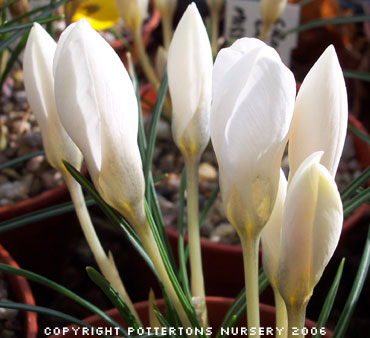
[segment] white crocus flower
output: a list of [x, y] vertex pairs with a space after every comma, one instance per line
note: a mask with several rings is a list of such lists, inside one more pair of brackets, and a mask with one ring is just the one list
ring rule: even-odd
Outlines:
[[277, 286], [286, 304], [288, 312], [289, 327], [300, 327], [304, 324], [305, 309], [308, 301], [312, 295], [313, 289], [318, 282], [338, 243], [343, 223], [343, 208], [339, 193], [333, 177], [327, 169], [319, 163], [323, 152], [317, 152], [310, 155], [300, 166], [293, 177], [288, 189], [283, 214], [283, 223], [281, 235], [280, 256], [277, 278]]
[[222, 198], [227, 218], [237, 231], [242, 243], [245, 275], [248, 329], [259, 328], [258, 269], [258, 252], [260, 233], [271, 215], [279, 185], [279, 172], [283, 153], [287, 140], [294, 107], [295, 91], [295, 82], [293, 74], [282, 62], [276, 51], [257, 39], [244, 38], [236, 41], [231, 47], [221, 50], [216, 59], [213, 74], [213, 89], [211, 119], [211, 137], [219, 166], [220, 185]]
[[116, 53], [102, 37], [90, 27], [86, 20], [82, 19], [76, 23], [69, 26], [62, 35], [58, 44], [54, 60], [55, 90], [56, 102], [61, 121], [68, 133], [84, 155], [92, 179], [97, 189], [106, 202], [123, 214], [132, 225], [145, 224], [144, 199], [144, 182], [141, 159], [137, 143], [138, 119], [138, 110], [137, 101], [131, 80], [125, 68]]
[[168, 54], [168, 80], [170, 93], [173, 107], [172, 124], [172, 134], [177, 145], [185, 156], [194, 156], [203, 152], [209, 141], [210, 136], [209, 125], [209, 119], [211, 99], [212, 75], [212, 54], [210, 44], [206, 30], [201, 17], [194, 2], [186, 10], [179, 23], [172, 39]]
[[305, 78], [300, 88], [296, 101], [294, 116], [289, 138], [289, 159], [290, 171], [289, 182], [304, 159], [314, 152], [319, 151], [325, 151], [320, 162], [328, 169], [332, 176], [335, 176], [343, 149], [347, 129], [348, 113], [347, 96], [344, 78], [335, 50], [333, 46], [329, 46], [314, 65]]
[[244, 38], [237, 41], [230, 47], [221, 50], [216, 59], [213, 74], [213, 97], [211, 117], [211, 137], [218, 161], [220, 170], [220, 182], [223, 201], [227, 216], [237, 229], [239, 233], [258, 234], [269, 219], [274, 204], [279, 182], [279, 173], [282, 156], [287, 140], [290, 125], [293, 113], [295, 94], [295, 82], [293, 74], [282, 62], [276, 51], [257, 39]]
[[116, 4], [117, 12], [131, 32], [134, 32], [140, 29], [145, 18], [146, 18], [148, 11], [149, 0], [115, 0]]
[[79, 169], [82, 162], [82, 155], [76, 146], [66, 132], [61, 123], [57, 111], [54, 94], [53, 59], [56, 48], [56, 43], [44, 29], [37, 23], [35, 23], [30, 33], [25, 50], [23, 64], [23, 70], [25, 87], [28, 101], [41, 129], [41, 133], [44, 147], [48, 161], [53, 167], [63, 172], [67, 171], [66, 170], [61, 160], [66, 160]]

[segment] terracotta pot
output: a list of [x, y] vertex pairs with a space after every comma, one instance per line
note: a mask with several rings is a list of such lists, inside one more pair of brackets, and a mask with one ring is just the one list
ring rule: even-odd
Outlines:
[[[20, 276], [12, 275], [7, 275], [8, 280], [15, 297], [15, 301], [21, 303], [31, 305], [36, 305], [29, 285], [26, 279]], [[24, 311], [22, 314], [24, 322], [24, 328], [25, 338], [36, 338], [38, 329], [37, 322], [37, 317], [35, 312]], [[14, 260], [2, 245], [0, 245], [0, 262], [9, 265], [13, 267], [19, 268], [18, 264]]]
[[[233, 302], [233, 299], [229, 298], [215, 297], [207, 297], [207, 304], [210, 326], [212, 329], [212, 336], [215, 336], [227, 311]], [[268, 305], [260, 304], [261, 322], [261, 327], [275, 328], [275, 311], [274, 307]], [[135, 307], [145, 327], [149, 326], [148, 311], [148, 301], [143, 301], [145, 302], [136, 303]], [[94, 315], [84, 320], [87, 323], [96, 327], [108, 327], [108, 325], [97, 316]], [[117, 310], [113, 309], [106, 312], [106, 313], [119, 323], [124, 324]], [[62, 336], [66, 338], [75, 337], [84, 337], [84, 335], [76, 335], [70, 326], [70, 331]], [[316, 327], [314, 322], [310, 320], [306, 320], [305, 327], [309, 330]], [[164, 310], [164, 300], [157, 300], [157, 304], [162, 313]], [[244, 315], [236, 327], [246, 327], [245, 318]], [[327, 334], [322, 336], [328, 338], [332, 336], [332, 333], [328, 330], [326, 330]], [[61, 337], [61, 334], [51, 336], [50, 338]], [[312, 337], [308, 333], [307, 338]], [[242, 335], [236, 335], [233, 337], [239, 337]], [[93, 338], [98, 336], [89, 336]]]

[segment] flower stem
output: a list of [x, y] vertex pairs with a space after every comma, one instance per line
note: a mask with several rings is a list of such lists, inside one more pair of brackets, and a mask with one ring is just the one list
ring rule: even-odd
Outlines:
[[147, 79], [152, 86], [155, 92], [157, 93], [159, 86], [159, 82], [154, 70], [151, 64], [148, 56], [145, 50], [141, 34], [141, 29], [136, 29], [133, 33], [134, 44], [135, 44], [137, 51], [139, 60], [142, 68]]
[[174, 305], [175, 308], [179, 316], [180, 320], [185, 327], [192, 327], [192, 326], [182, 306], [174, 288], [169, 277], [165, 267], [159, 251], [152, 233], [151, 233], [149, 224], [144, 225], [135, 227], [137, 233], [143, 245], [145, 250], [151, 259], [158, 274], [163, 284], [165, 289]]
[[164, 14], [162, 17], [162, 23], [163, 37], [165, 50], [168, 51], [172, 37], [173, 34], [172, 21], [173, 16], [172, 15]]
[[275, 301], [276, 315], [276, 327], [280, 329], [281, 334], [279, 334], [279, 338], [286, 338], [287, 336], [287, 322], [288, 324], [287, 316], [287, 312], [285, 303], [278, 290], [276, 287], [272, 286], [274, 294]]
[[196, 299], [195, 306], [198, 311], [199, 309], [200, 316], [200, 320], [203, 326], [207, 328], [207, 311], [205, 297], [204, 281], [202, 264], [199, 225], [199, 210], [198, 173], [199, 161], [198, 157], [192, 156], [188, 156], [185, 158], [185, 162], [187, 193], [188, 230], [189, 240], [189, 251], [191, 274], [191, 286], [192, 296]]
[[105, 278], [109, 281], [119, 294], [139, 322], [140, 323], [140, 319], [135, 309], [120, 277], [111, 254], [108, 257], [105, 252], [96, 233], [89, 214], [82, 191], [81, 187], [77, 181], [68, 173], [63, 173], [64, 178], [69, 190], [81, 227], [87, 242], [101, 271]]
[[219, 47], [218, 47], [219, 27], [219, 9], [217, 8], [211, 8], [211, 45], [213, 57], [215, 58], [218, 52]]
[[256, 332], [255, 338], [259, 338], [260, 317], [259, 312], [259, 299], [258, 276], [258, 252], [260, 235], [256, 237], [252, 236], [242, 236], [245, 238], [241, 238], [242, 247], [243, 251], [243, 257], [245, 277], [246, 300], [247, 308], [247, 312], [248, 332], [251, 331], [251, 328], [255, 328]]
[[291, 338], [304, 338], [302, 330], [304, 326], [305, 320], [306, 311], [306, 307], [307, 303], [302, 305], [289, 306], [287, 307], [288, 319], [288, 337]]

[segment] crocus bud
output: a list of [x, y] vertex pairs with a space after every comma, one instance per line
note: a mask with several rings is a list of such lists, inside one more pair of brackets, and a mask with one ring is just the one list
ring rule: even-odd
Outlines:
[[304, 159], [314, 152], [319, 151], [325, 151], [320, 162], [328, 169], [332, 176], [335, 176], [343, 149], [347, 127], [348, 115], [347, 94], [343, 74], [335, 50], [333, 46], [329, 46], [314, 65], [305, 78], [301, 86], [297, 96], [294, 115], [289, 138], [289, 156], [290, 174], [289, 179], [290, 181], [297, 169]]
[[210, 104], [211, 106], [212, 66], [213, 65], [211, 48], [205, 26], [195, 4], [191, 3], [188, 7], [181, 19], [175, 31], [168, 53], [168, 80], [173, 109], [172, 122], [172, 132], [175, 142], [185, 157], [190, 156], [200, 156], [207, 145], [210, 137], [209, 124]]
[[61, 171], [66, 171], [61, 160], [66, 160], [79, 169], [82, 162], [82, 155], [64, 129], [60, 121], [55, 101], [54, 93], [53, 60], [56, 47], [56, 43], [44, 29], [39, 24], [35, 23], [28, 38], [24, 54], [23, 65], [24, 80], [27, 97], [32, 110], [40, 126], [43, 144], [48, 162], [55, 168]]
[[123, 20], [128, 29], [133, 33], [141, 29], [142, 24], [147, 15], [148, 9], [149, 0], [115, 0], [116, 4], [117, 12], [118, 10], [119, 15]]
[[137, 143], [138, 119], [138, 108], [135, 93], [129, 76], [118, 56], [105, 40], [89, 26], [86, 20], [82, 19], [76, 23], [69, 26], [62, 35], [59, 41], [54, 60], [55, 88], [56, 102], [61, 120], [66, 130], [84, 155], [92, 179], [97, 189], [106, 202], [119, 211], [132, 225], [141, 224], [145, 219], [144, 204], [144, 182], [141, 159]]
[[278, 264], [280, 253], [280, 242], [283, 210], [287, 189], [287, 180], [283, 171], [284, 170], [280, 170], [280, 176], [278, 192], [271, 216], [263, 230], [261, 235], [262, 249], [262, 256], [263, 268], [266, 276], [274, 288], [276, 288], [276, 276], [278, 268]]
[[213, 95], [211, 117], [211, 137], [220, 169], [220, 184], [223, 202], [227, 217], [236, 228], [239, 234], [258, 235], [270, 217], [274, 205], [279, 183], [279, 172], [283, 153], [287, 140], [289, 128], [293, 113], [296, 86], [293, 74], [282, 62], [276, 51], [259, 40], [250, 38], [238, 39], [231, 47], [221, 50], [216, 59], [213, 74]]
[[262, 27], [261, 38], [263, 41], [266, 37], [271, 28], [277, 19], [278, 19], [285, 8], [287, 3], [287, 0], [261, 0], [260, 2], [260, 6], [262, 22]]
[[341, 231], [343, 219], [343, 207], [337, 187], [331, 174], [324, 166], [319, 163], [322, 152], [317, 152], [310, 155], [300, 166], [293, 177], [288, 189], [283, 214], [283, 223], [281, 237], [280, 257], [277, 278], [277, 286], [288, 308], [301, 307], [307, 303], [313, 291], [332, 255], [338, 243]]

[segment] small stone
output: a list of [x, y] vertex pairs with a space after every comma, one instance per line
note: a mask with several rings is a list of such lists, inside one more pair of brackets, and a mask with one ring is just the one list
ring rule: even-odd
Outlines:
[[210, 234], [210, 240], [214, 242], [222, 243], [227, 244], [231, 244], [235, 241], [236, 233], [236, 232], [232, 225], [228, 223], [220, 223]]
[[14, 99], [15, 99], [17, 103], [21, 104], [26, 103], [28, 102], [26, 94], [27, 93], [23, 90], [19, 91], [14, 92]]
[[348, 169], [351, 171], [355, 171], [359, 169], [359, 164], [357, 160], [358, 159], [354, 159], [348, 162]]
[[[12, 309], [0, 308], [0, 320], [4, 320], [13, 319], [17, 316], [19, 311], [14, 309]], [[10, 301], [8, 300], [2, 300], [5, 301]]]
[[41, 174], [41, 179], [44, 185], [47, 189], [49, 189], [61, 184], [62, 181], [63, 183], [62, 177], [60, 172], [57, 172], [53, 170], [49, 170]]
[[38, 131], [31, 131], [29, 132], [28, 132], [22, 136], [21, 141], [22, 143], [27, 145], [33, 148], [42, 148], [42, 142], [41, 133]]
[[18, 181], [14, 181], [16, 182], [10, 182], [0, 185], [0, 198], [4, 198], [9, 199], [13, 201], [19, 201], [28, 198], [29, 184], [28, 182]]
[[216, 180], [217, 178], [217, 173], [216, 169], [213, 166], [206, 162], [204, 162], [200, 164], [199, 169], [199, 175], [200, 179], [209, 180]]
[[160, 139], [167, 140], [171, 139], [171, 132], [170, 125], [166, 122], [160, 119], [157, 125], [157, 138]]
[[26, 165], [26, 168], [28, 171], [35, 172], [39, 171], [44, 161], [45, 157], [44, 155], [39, 155], [29, 160]]

